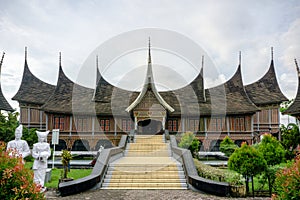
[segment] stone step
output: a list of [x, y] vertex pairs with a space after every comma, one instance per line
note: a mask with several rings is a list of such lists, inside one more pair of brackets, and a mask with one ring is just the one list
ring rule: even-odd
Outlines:
[[149, 174], [135, 174], [134, 176], [129, 174], [121, 174], [117, 175], [107, 174], [105, 177], [105, 179], [109, 180], [112, 179], [145, 179], [143, 180], [150, 179], [185, 179], [185, 175], [183, 174]]
[[152, 183], [186, 183], [186, 180], [184, 179], [180, 179], [176, 178], [172, 179], [173, 178], [163, 179], [153, 179], [149, 178], [149, 179], [118, 179], [109, 179], [111, 180], [105, 179], [103, 183], [145, 183], [143, 182]]
[[138, 167], [130, 166], [117, 166], [113, 167], [109, 167], [108, 171], [139, 171], [168, 171], [172, 171], [181, 170], [176, 166], [167, 166], [169, 167], [161, 166], [142, 166]]
[[173, 188], [175, 187], [179, 189], [186, 189], [186, 182], [185, 184], [183, 183], [104, 183], [103, 182], [102, 187], [109, 189], [117, 188], [117, 186], [120, 190], [120, 188], [124, 189], [128, 188], [132, 188], [132, 187], [141, 189], [148, 188], [165, 188], [163, 189], [169, 188]]
[[177, 171], [179, 170], [173, 171], [138, 171], [134, 172], [128, 171], [118, 171], [115, 170], [111, 171], [107, 171], [107, 175], [130, 175], [134, 176], [135, 175], [140, 175], [138, 174], [142, 175], [144, 174], [148, 175], [149, 173], [150, 177], [152, 175], [184, 175], [184, 172], [182, 171]]

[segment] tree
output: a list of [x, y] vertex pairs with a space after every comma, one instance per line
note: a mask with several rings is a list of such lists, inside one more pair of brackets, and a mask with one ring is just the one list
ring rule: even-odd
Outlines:
[[281, 113], [288, 109], [289, 106], [293, 103], [295, 99], [290, 99], [292, 100], [285, 101], [280, 104], [280, 111]]
[[[246, 192], [248, 195], [249, 191], [249, 184], [248, 186], [249, 177], [253, 178], [256, 175], [266, 170], [267, 164], [261, 153], [253, 147], [248, 145], [244, 142], [241, 147], [235, 150], [233, 154], [230, 157], [228, 161], [228, 165], [229, 169], [236, 171], [241, 174], [245, 177], [246, 188]], [[253, 197], [254, 195], [254, 184], [252, 180], [252, 187]]]
[[234, 143], [229, 136], [226, 136], [220, 144], [220, 151], [224, 153], [226, 156], [230, 157], [230, 156], [235, 150], [236, 149], [239, 147], [235, 144]]
[[6, 116], [0, 112], [0, 141], [3, 141], [7, 143], [9, 141], [14, 139], [14, 133], [16, 128], [19, 124], [17, 118], [19, 114], [18, 112], [8, 113], [8, 115]]
[[294, 158], [295, 157], [295, 153], [294, 151], [300, 143], [300, 137], [299, 128], [296, 124], [292, 123], [291, 123], [286, 126], [286, 127], [283, 125], [282, 124], [280, 130], [282, 134], [282, 144], [286, 151], [286, 158], [289, 160]]
[[261, 142], [258, 146], [258, 150], [263, 156], [266, 161], [268, 166], [265, 172], [265, 176], [266, 175], [268, 180], [270, 196], [272, 192], [272, 185], [274, 184], [275, 178], [275, 173], [272, 173], [272, 169], [275, 169], [270, 167], [279, 164], [284, 161], [285, 153], [285, 151], [283, 147], [280, 143], [276, 138], [269, 134], [265, 134]]
[[197, 153], [199, 149], [199, 145], [200, 143], [199, 141], [192, 132], [187, 132], [182, 135], [181, 140], [178, 146], [183, 148], [188, 149], [190, 150], [194, 158]]

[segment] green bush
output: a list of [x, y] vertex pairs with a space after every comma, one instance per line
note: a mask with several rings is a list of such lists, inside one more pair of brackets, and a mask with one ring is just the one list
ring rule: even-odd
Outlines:
[[230, 156], [235, 150], [236, 149], [239, 147], [235, 144], [234, 143], [229, 136], [226, 136], [220, 144], [220, 151], [224, 153], [226, 156], [230, 157]]
[[228, 182], [230, 185], [235, 186], [243, 185], [244, 181], [244, 178], [239, 174], [233, 171], [226, 170], [224, 169], [220, 169], [207, 165], [196, 159], [194, 159], [194, 162], [199, 176], [204, 178], [216, 181], [223, 182]]
[[177, 145], [182, 148], [189, 149], [191, 152], [194, 158], [196, 156], [199, 149], [199, 145], [200, 143], [199, 141], [192, 132], [186, 132], [185, 134], [184, 132], [181, 138], [180, 143]]
[[271, 199], [281, 200], [288, 199], [300, 199], [300, 189], [299, 191], [300, 185], [300, 155], [299, 153], [296, 157], [294, 162], [291, 166], [277, 172], [276, 177], [275, 183], [276, 189], [276, 195], [274, 194]]
[[[40, 187], [36, 185], [33, 181], [33, 174], [31, 170], [25, 168], [22, 162], [22, 158], [20, 157], [9, 156], [9, 152], [6, 152], [6, 145], [4, 142], [0, 142], [0, 199], [25, 199], [36, 200], [45, 199], [43, 193], [40, 193]], [[16, 152], [11, 152], [14, 155], [16, 155]]]

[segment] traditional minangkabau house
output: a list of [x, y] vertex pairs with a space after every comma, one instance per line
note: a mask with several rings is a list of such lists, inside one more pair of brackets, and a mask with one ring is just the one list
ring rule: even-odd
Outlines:
[[295, 98], [293, 103], [287, 108], [288, 109], [284, 111], [283, 114], [290, 115], [296, 117], [300, 122], [300, 72], [298, 64], [296, 59], [295, 58], [295, 62], [298, 78], [298, 87], [297, 94]]
[[3, 53], [0, 63], [0, 112], [3, 111], [13, 112], [14, 110], [11, 106], [7, 101], [3, 94], [1, 86], [1, 70], [2, 66], [5, 53], [3, 51]]
[[49, 84], [42, 81], [31, 73], [28, 66], [27, 61], [27, 49], [25, 46], [25, 59], [23, 75], [21, 84], [18, 91], [12, 99], [19, 102], [20, 112], [20, 123], [24, 125], [28, 128], [36, 128], [40, 130], [46, 130], [46, 116], [43, 110], [41, 110], [41, 106], [46, 102], [49, 97], [49, 95], [53, 93], [55, 86]]
[[277, 82], [274, 64], [273, 55], [273, 48], [271, 48], [271, 61], [269, 69], [263, 77], [257, 81], [251, 84], [245, 86], [246, 91], [248, 95], [251, 100], [260, 110], [254, 116], [253, 128], [256, 136], [260, 136], [266, 133], [270, 133], [277, 137], [280, 139], [280, 129], [279, 131], [280, 123], [280, 104], [284, 101], [288, 101], [288, 99], [283, 95]]
[[[255, 116], [262, 110], [271, 110], [275, 117], [279, 115], [278, 105], [285, 99], [279, 89], [274, 70], [273, 57], [272, 59], [270, 69], [264, 77], [257, 82], [244, 87], [241, 72], [241, 58], [236, 72], [228, 81], [213, 88], [204, 89], [203, 73], [205, 72], [203, 61], [202, 67], [197, 77], [185, 87], [170, 91], [159, 92], [156, 87], [152, 70], [152, 63], [149, 43], [148, 56], [148, 63], [146, 77], [141, 91], [128, 91], [112, 85], [102, 77], [98, 69], [98, 57], [95, 65], [97, 69], [90, 74], [95, 74], [96, 84], [95, 89], [84, 87], [70, 80], [63, 71], [60, 55], [58, 80], [56, 87], [49, 85], [45, 88], [41, 81], [31, 74], [27, 65], [26, 56], [22, 83], [19, 90], [14, 99], [19, 101], [20, 105], [21, 116], [28, 116], [23, 118], [21, 122], [25, 125], [27, 123], [31, 124], [32, 118], [29, 118], [28, 112], [32, 110], [33, 106], [45, 116], [46, 130], [60, 129], [60, 137], [58, 149], [85, 150], [98, 150], [100, 146], [110, 147], [117, 144], [122, 134], [127, 134], [134, 132], [138, 134], [158, 134], [167, 131], [171, 134], [179, 134], [188, 131], [193, 131], [201, 142], [203, 151], [218, 151], [220, 143], [225, 136], [229, 136], [238, 144], [244, 141], [252, 143], [255, 136], [254, 132], [259, 131], [262, 126], [261, 118]], [[260, 91], [264, 91], [264, 96], [273, 97], [265, 99], [257, 97], [256, 87], [261, 87]], [[279, 122], [278, 116], [276, 121], [272, 122], [271, 128], [278, 130]], [[40, 84], [38, 88], [31, 83], [34, 81]], [[31, 95], [17, 95], [27, 91]], [[278, 87], [271, 90], [270, 85]]]

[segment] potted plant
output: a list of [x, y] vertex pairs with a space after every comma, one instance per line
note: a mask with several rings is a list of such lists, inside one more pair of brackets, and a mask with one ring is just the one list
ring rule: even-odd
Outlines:
[[64, 171], [63, 169], [63, 174], [61, 178], [60, 182], [64, 182], [73, 180], [72, 178], [68, 178], [68, 174], [70, 162], [71, 158], [72, 160], [72, 156], [70, 152], [71, 151], [65, 150], [63, 150], [62, 153], [62, 161], [61, 159], [63, 167]]

